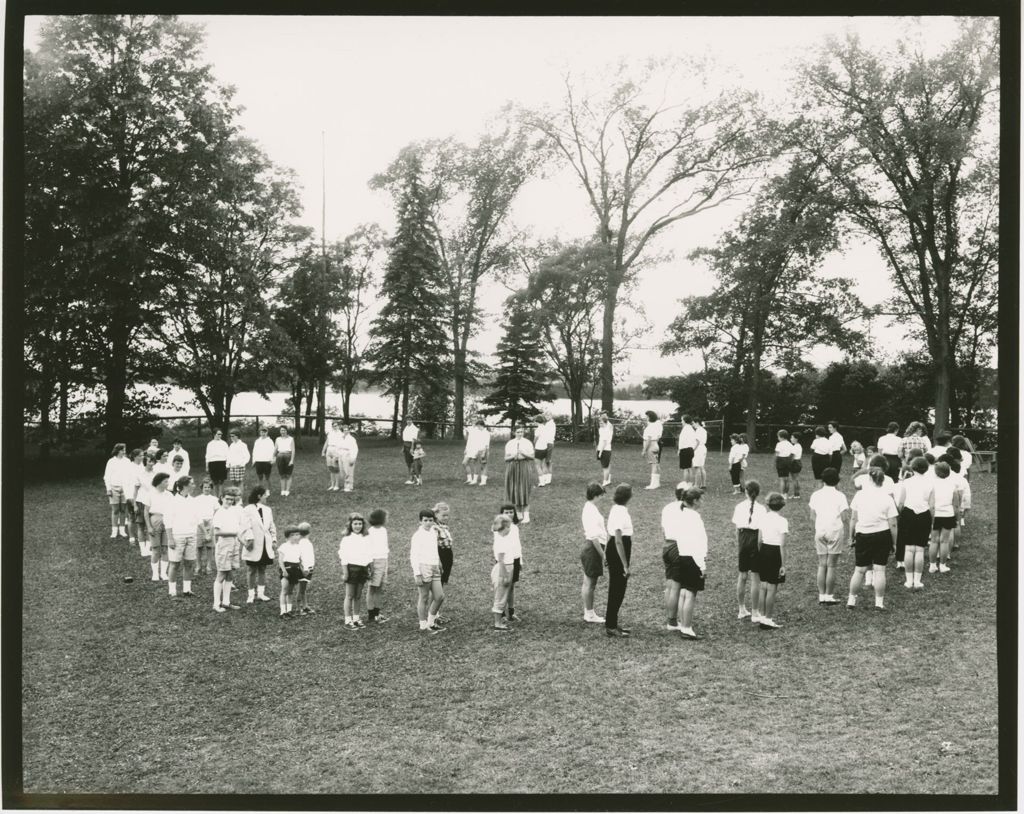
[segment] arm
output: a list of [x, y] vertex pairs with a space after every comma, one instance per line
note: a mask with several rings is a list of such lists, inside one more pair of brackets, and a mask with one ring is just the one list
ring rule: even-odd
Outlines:
[[624, 576], [628, 577], [630, 573], [630, 570], [625, 553], [622, 538], [621, 529], [616, 529], [614, 533], [616, 551], [623, 566], [623, 570]]
[[841, 539], [849, 538], [852, 529], [851, 522], [851, 510], [848, 508], [841, 513], [841, 518], [843, 525], [842, 535]]
[[785, 573], [787, 557], [786, 553], [787, 549], [786, 544], [788, 536], [788, 532], [782, 534], [782, 536], [779, 548], [780, 548], [780, 553], [781, 563], [779, 571], [780, 576], [785, 576]]
[[850, 521], [848, 530], [849, 536], [849, 545], [852, 547], [855, 541], [855, 531], [858, 517], [857, 516], [857, 510], [851, 507], [850, 512]]
[[502, 586], [507, 586], [511, 584], [511, 571], [505, 562], [505, 552], [499, 552], [497, 556], [497, 564], [499, 568], [499, 573]]

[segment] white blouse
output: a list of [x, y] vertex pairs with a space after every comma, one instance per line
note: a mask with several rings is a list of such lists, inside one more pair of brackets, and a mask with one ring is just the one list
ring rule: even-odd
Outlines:
[[585, 538], [589, 540], [597, 539], [603, 542], [607, 536], [607, 527], [600, 511], [594, 503], [587, 501], [582, 510], [582, 523]]
[[622, 536], [632, 536], [633, 532], [633, 527], [631, 517], [625, 505], [615, 504], [610, 510], [606, 526], [609, 538], [614, 537], [615, 531], [620, 529]]
[[533, 444], [527, 439], [512, 438], [505, 446], [505, 456], [507, 459], [521, 456], [530, 459], [535, 458], [535, 452]]

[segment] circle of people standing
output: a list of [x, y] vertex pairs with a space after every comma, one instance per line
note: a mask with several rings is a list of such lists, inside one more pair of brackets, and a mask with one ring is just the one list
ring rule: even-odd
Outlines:
[[[170, 600], [192, 599], [195, 575], [214, 575], [212, 608], [217, 614], [241, 609], [231, 598], [236, 573], [245, 562], [247, 605], [274, 601], [266, 592], [266, 569], [273, 567], [279, 575], [278, 611], [283, 618], [315, 614], [307, 598], [316, 562], [310, 523], [287, 525], [279, 535], [268, 499], [272, 471], [276, 465], [282, 498], [291, 495], [296, 443], [283, 425], [273, 440], [264, 425], [250, 451], [237, 430], [214, 430], [205, 453], [206, 473], [197, 488], [189, 456], [178, 438], [167, 451], [153, 438], [145, 451], [116, 444], [103, 476], [111, 513], [111, 538], [123, 536], [149, 561], [153, 583], [166, 583]], [[854, 567], [845, 606], [854, 611], [863, 587], [873, 589], [875, 610], [886, 611], [886, 566], [893, 555], [909, 592], [924, 589], [923, 573], [948, 574], [971, 507], [970, 471], [975, 451], [966, 436], [940, 433], [931, 445], [923, 423], [914, 421], [901, 433], [894, 421], [873, 447], [845, 441], [837, 421], [815, 427], [810, 447], [814, 489], [808, 501], [817, 558], [816, 585], [819, 605], [835, 605], [836, 565], [845, 545], [854, 551]], [[731, 434], [728, 467], [734, 495], [744, 495], [732, 513], [737, 557], [737, 619], [774, 631], [779, 586], [785, 583], [789, 544], [788, 502], [801, 499], [802, 448], [799, 431], [781, 429], [773, 451], [777, 488], [761, 500], [762, 484], [745, 476], [751, 447], [745, 434]], [[603, 412], [596, 422], [595, 455], [602, 477], [586, 485], [581, 515], [582, 621], [602, 625], [610, 638], [628, 638], [632, 632], [619, 621], [630, 573], [633, 531], [629, 505], [634, 489], [626, 482], [611, 488], [613, 506], [605, 519], [598, 504], [611, 486], [613, 423]], [[702, 638], [694, 627], [695, 602], [705, 587], [709, 542], [701, 513], [707, 490], [707, 431], [698, 417], [684, 414], [676, 444], [681, 479], [662, 513], [665, 628], [690, 641]], [[520, 528], [530, 523], [531, 491], [551, 485], [557, 425], [549, 412], [537, 417], [531, 441], [521, 423], [504, 446], [504, 500], [493, 519], [491, 630], [508, 633], [521, 618], [515, 609], [515, 589], [525, 567]], [[388, 512], [378, 508], [368, 514], [350, 512], [338, 550], [344, 585], [344, 627], [351, 631], [388, 621], [380, 609], [389, 569]], [[441, 612], [454, 561], [449, 505], [441, 502], [419, 511], [410, 549], [419, 630], [430, 636], [445, 631], [448, 620]], [[327, 491], [354, 491], [358, 445], [349, 423], [334, 422], [321, 451], [329, 476]], [[491, 434], [480, 417], [467, 432], [463, 463], [467, 486], [486, 486]], [[659, 489], [665, 424], [649, 410], [640, 453], [651, 472], [647, 490]], [[406, 485], [422, 486], [424, 452], [419, 427], [410, 419], [402, 431], [402, 452], [408, 473]], [[845, 454], [852, 456], [854, 496], [850, 501], [838, 488]], [[607, 568], [607, 599], [603, 617], [595, 608], [596, 589]], [[258, 479], [243, 501], [242, 485], [250, 462]]]

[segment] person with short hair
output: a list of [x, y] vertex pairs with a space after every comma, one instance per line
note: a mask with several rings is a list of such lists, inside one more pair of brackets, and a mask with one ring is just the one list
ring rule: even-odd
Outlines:
[[251, 459], [249, 450], [245, 442], [241, 439], [238, 430], [229, 431], [230, 442], [228, 446], [227, 464], [229, 481], [233, 487], [239, 490], [240, 494], [245, 475], [245, 471]]
[[902, 467], [902, 462], [900, 458], [900, 447], [902, 440], [899, 434], [899, 425], [895, 422], [889, 422], [886, 434], [879, 437], [877, 444], [878, 452], [885, 457], [887, 464], [887, 473], [893, 481], [897, 481]]
[[134, 487], [137, 471], [131, 461], [126, 455], [126, 444], [116, 443], [105, 467], [103, 479], [110, 508], [111, 520], [111, 539], [121, 536], [128, 537], [128, 531], [126, 525], [126, 496], [130, 488]]
[[811, 462], [813, 475], [819, 490], [823, 483], [822, 474], [826, 468], [830, 468], [832, 453], [832, 446], [828, 436], [828, 432], [824, 426], [818, 424], [814, 431], [815, 437], [811, 444]]
[[793, 499], [800, 499], [801, 493], [800, 473], [802, 472], [802, 460], [803, 448], [799, 438], [799, 429], [794, 429], [790, 435], [790, 441], [792, 448], [792, 453], [789, 465], [789, 481], [790, 493]]
[[610, 465], [612, 453], [611, 448], [614, 430], [607, 414], [602, 412], [599, 416], [597, 437], [596, 458], [602, 468], [602, 486], [607, 486], [611, 484]]
[[298, 543], [299, 549], [299, 562], [302, 573], [297, 586], [298, 592], [296, 604], [300, 610], [300, 615], [310, 615], [315, 614], [315, 610], [308, 604], [308, 591], [311, 581], [315, 564], [315, 551], [313, 543], [310, 537], [311, 527], [308, 522], [304, 521], [298, 524], [300, 535]]
[[389, 564], [389, 541], [386, 526], [387, 514], [385, 510], [378, 508], [371, 511], [369, 517], [368, 541], [373, 559], [373, 563], [368, 581], [367, 600], [367, 620], [380, 624], [387, 622], [388, 618], [382, 615], [380, 609], [380, 599], [383, 589], [386, 584]]
[[788, 430], [782, 429], [777, 432], [777, 443], [775, 447], [775, 457], [774, 461], [776, 473], [778, 478], [778, 489], [784, 496], [789, 494], [789, 486], [790, 466], [793, 450], [792, 445], [789, 440], [790, 436]]
[[594, 610], [594, 596], [598, 579], [603, 575], [603, 567], [605, 560], [605, 544], [608, 535], [605, 522], [597, 505], [597, 501], [605, 492], [604, 487], [592, 482], [586, 486], [586, 500], [581, 517], [584, 535], [584, 541], [580, 556], [583, 572], [583, 580], [581, 590], [584, 609], [584, 621], [590, 623], [605, 623], [605, 618], [598, 615]]
[[176, 473], [169, 459], [169, 452], [165, 450], [157, 450], [154, 454], [156, 458], [156, 462], [154, 466], [154, 472], [166, 474], [170, 480], [170, 485], [168, 491], [172, 487], [175, 481]]
[[677, 517], [678, 563], [678, 573], [680, 588], [677, 612], [679, 623], [678, 630], [682, 637], [691, 640], [701, 639], [692, 626], [697, 594], [704, 590], [708, 542], [705, 527], [699, 512], [703, 499], [703, 493], [699, 488], [691, 487], [683, 492], [680, 502], [680, 511]]
[[[448, 503], [438, 502], [432, 507], [435, 514], [435, 530], [437, 537], [438, 556], [441, 566], [441, 584], [446, 590], [453, 566], [454, 556], [451, 530], [449, 524], [451, 509]], [[445, 624], [447, 620], [444, 616], [440, 616], [441, 623]]]
[[145, 454], [154, 456], [154, 460], [158, 457], [157, 454], [160, 450], [159, 442], [157, 438], [151, 438], [149, 444], [145, 450]]
[[[745, 487], [746, 499], [735, 506], [732, 519], [737, 535], [738, 573], [736, 588], [736, 595], [738, 606], [737, 620], [749, 618], [755, 624], [759, 622], [760, 579], [757, 567], [757, 559], [759, 551], [759, 532], [761, 521], [767, 513], [765, 506], [757, 501], [761, 488], [757, 480], [751, 479], [746, 482]], [[750, 585], [750, 598], [749, 609], [746, 602], [748, 580]]]
[[466, 433], [466, 443], [463, 460], [463, 466], [466, 473], [466, 485], [485, 485], [487, 480], [486, 468], [491, 436], [482, 417], [477, 417]]
[[349, 513], [346, 533], [339, 545], [338, 554], [342, 567], [342, 576], [345, 587], [344, 609], [345, 619], [344, 625], [347, 630], [357, 630], [366, 626], [359, 615], [359, 606], [363, 587], [368, 580], [373, 563], [373, 552], [369, 542], [367, 525], [364, 517], [358, 512]]
[[234, 571], [240, 566], [242, 540], [248, 541], [254, 535], [241, 506], [241, 493], [237, 487], [227, 487], [224, 491], [221, 508], [216, 512], [212, 521], [214, 540], [214, 551], [217, 573], [213, 588], [214, 601], [213, 608], [215, 612], [222, 613], [228, 610], [239, 610], [240, 606], [233, 604], [230, 596], [232, 588]]
[[841, 552], [842, 541], [849, 538], [850, 507], [846, 496], [836, 488], [839, 482], [838, 472], [828, 466], [822, 473], [823, 486], [811, 495], [808, 506], [811, 521], [814, 525], [814, 539], [817, 558], [817, 587], [819, 604], [832, 605], [840, 602], [834, 596], [837, 563]]
[[357, 440], [351, 432], [351, 426], [344, 422], [341, 427], [342, 436], [340, 445], [339, 464], [339, 479], [342, 489], [346, 492], [354, 492], [354, 473], [359, 451]]
[[534, 418], [534, 433], [533, 444], [535, 452], [534, 458], [536, 471], [538, 488], [548, 485], [549, 460], [554, 440], [553, 436], [549, 437], [549, 415], [542, 411]]
[[325, 464], [328, 470], [330, 483], [326, 491], [341, 491], [340, 478], [342, 439], [341, 422], [335, 421], [327, 433], [321, 455], [325, 460]]
[[153, 486], [153, 479], [157, 473], [154, 470], [155, 460], [152, 455], [144, 453], [142, 457], [142, 464], [137, 475], [136, 508], [137, 520], [139, 527], [139, 544], [141, 556], [148, 560], [151, 556], [151, 529], [149, 523], [149, 508]]
[[280, 480], [280, 496], [290, 496], [290, 489], [294, 471], [295, 449], [295, 443], [286, 426], [280, 425], [278, 437], [274, 441], [274, 450], [278, 473]]
[[682, 575], [679, 550], [680, 540], [680, 524], [679, 517], [682, 510], [682, 498], [686, 491], [694, 487], [689, 481], [679, 481], [674, 490], [675, 500], [663, 507], [661, 514], [661, 524], [665, 542], [663, 546], [662, 559], [665, 569], [665, 588], [666, 630], [679, 632], [678, 613], [679, 598], [681, 589]]
[[213, 485], [210, 477], [205, 477], [201, 484], [201, 494], [193, 497], [196, 505], [199, 524], [197, 543], [197, 575], [204, 575], [216, 572], [216, 563], [214, 557], [214, 543], [212, 521], [217, 510], [220, 506], [220, 502], [213, 493]]
[[152, 576], [151, 582], [167, 581], [169, 572], [168, 551], [168, 529], [167, 522], [173, 509], [172, 493], [167, 489], [169, 478], [166, 472], [158, 472], [152, 479], [152, 490], [149, 496], [149, 505], [146, 511], [146, 525], [150, 530], [150, 544]]
[[267, 505], [266, 500], [269, 494], [269, 487], [257, 484], [250, 492], [247, 505], [243, 510], [252, 533], [251, 539], [245, 542], [243, 556], [247, 571], [247, 604], [252, 605], [255, 601], [269, 602], [273, 600], [265, 594], [266, 567], [273, 563], [278, 545], [277, 532], [271, 507]]
[[414, 484], [421, 487], [423, 483], [422, 477], [423, 465], [423, 461], [426, 455], [425, 449], [421, 440], [417, 438], [413, 443], [411, 452], [413, 460], [412, 469], [412, 475], [414, 479]]
[[262, 425], [259, 429], [258, 437], [254, 442], [252, 453], [252, 460], [257, 477], [257, 484], [270, 489], [270, 478], [275, 458], [274, 442], [269, 436], [267, 425]]
[[650, 466], [650, 483], [644, 489], [651, 490], [660, 488], [660, 475], [661, 441], [664, 431], [663, 425], [654, 411], [648, 410], [645, 414], [648, 420], [642, 435], [643, 443], [641, 455]]
[[191, 464], [189, 452], [183, 446], [179, 437], [172, 440], [172, 447], [169, 453], [172, 460], [176, 456], [180, 456], [183, 458], [182, 475], [190, 475]]
[[[175, 482], [173, 490], [173, 507], [170, 518], [166, 518], [168, 535], [168, 588], [170, 599], [193, 598], [192, 583], [198, 552], [198, 531], [202, 521], [199, 515], [200, 507], [192, 496], [193, 479], [186, 475], [181, 477]], [[177, 577], [180, 564], [182, 568], [182, 594], [177, 594]]]
[[406, 419], [406, 425], [402, 432], [403, 451], [403, 455], [408, 472], [408, 478], [405, 485], [415, 485], [416, 481], [413, 474], [413, 448], [414, 442], [418, 440], [420, 429], [411, 417]]
[[763, 630], [773, 630], [782, 627], [774, 621], [774, 608], [778, 585], [784, 583], [786, 567], [786, 543], [789, 531], [788, 520], [780, 514], [786, 503], [785, 497], [778, 493], [770, 493], [766, 501], [767, 511], [760, 524], [760, 548], [758, 558], [758, 571], [760, 582], [759, 607], [759, 627]]
[[951, 444], [952, 434], [947, 431], [944, 431], [935, 435], [935, 444], [929, 451], [937, 461], [945, 453]]
[[532, 442], [525, 438], [524, 427], [521, 425], [515, 428], [513, 437], [505, 444], [504, 457], [506, 463], [505, 480], [505, 500], [514, 505], [522, 523], [530, 523], [529, 508], [530, 493], [533, 485], [534, 471], [531, 463], [536, 455]]
[[205, 454], [205, 462], [208, 474], [214, 487], [214, 491], [218, 499], [222, 496], [224, 485], [227, 479], [227, 460], [229, 449], [228, 445], [223, 439], [223, 431], [218, 428], [213, 430], [213, 437], [206, 447]]
[[956, 525], [953, 530], [952, 551], [960, 548], [961, 531], [965, 523], [967, 510], [971, 507], [971, 494], [969, 482], [963, 476], [961, 472], [961, 461], [959, 457], [959, 450], [951, 445], [944, 455], [939, 457], [939, 461], [945, 462], [950, 468], [950, 478], [954, 481], [956, 490], [959, 497], [960, 510]]
[[738, 434], [734, 433], [730, 435], [730, 450], [728, 460], [730, 471], [730, 477], [733, 489], [732, 494], [740, 494], [742, 490], [742, 466], [743, 456], [740, 444], [740, 438]]
[[837, 473], [841, 473], [842, 462], [843, 454], [848, 450], [844, 439], [839, 431], [841, 426], [834, 420], [828, 423], [827, 428], [829, 432], [829, 439], [831, 446], [831, 466], [836, 469]]
[[505, 620], [509, 590], [512, 584], [512, 565], [510, 561], [511, 553], [509, 549], [512, 521], [507, 515], [500, 513], [492, 520], [493, 543], [492, 552], [495, 562], [491, 571], [491, 581], [493, 589], [493, 598], [491, 612], [493, 617], [492, 630], [506, 632], [513, 630]]
[[138, 496], [144, 474], [144, 468], [143, 464], [144, 454], [141, 449], [135, 448], [126, 456], [132, 463], [130, 481], [126, 484], [125, 499], [127, 528], [129, 545], [133, 546], [138, 545], [142, 548], [146, 547], [143, 532], [142, 508], [138, 501]]
[[889, 555], [894, 551], [898, 534], [898, 514], [893, 496], [884, 488], [885, 468], [873, 465], [868, 472], [869, 484], [857, 492], [850, 504], [852, 536], [849, 545], [855, 549], [855, 569], [850, 581], [847, 608], [851, 610], [855, 609], [858, 594], [865, 580], [865, 573], [869, 568], [873, 571], [873, 583], [876, 610], [885, 611], [884, 601], [886, 588], [886, 565]]
[[283, 619], [291, 619], [295, 616], [292, 600], [295, 588], [301, 581], [306, 573], [302, 563], [302, 554], [299, 542], [301, 535], [301, 531], [297, 525], [289, 525], [284, 530], [284, 539], [277, 551], [277, 560], [280, 580], [279, 601], [279, 616]]
[[694, 484], [698, 488], [705, 490], [707, 485], [706, 476], [706, 460], [708, 451], [707, 444], [708, 434], [701, 417], [694, 417], [692, 423], [696, 439], [694, 450], [692, 467]]
[[902, 547], [904, 556], [905, 587], [912, 590], [923, 589], [922, 575], [924, 570], [925, 554], [929, 544], [935, 503], [933, 480], [927, 477], [928, 463], [923, 457], [917, 456], [910, 463], [911, 476], [901, 481], [897, 490], [896, 505], [899, 513], [898, 524], [897, 557]]
[[511, 525], [508, 537], [508, 560], [512, 569], [511, 582], [509, 586], [505, 613], [508, 622], [518, 622], [522, 621], [516, 610], [516, 598], [515, 589], [521, 578], [523, 566], [523, 552], [519, 527], [520, 518], [514, 505], [510, 503], [503, 503], [499, 508], [499, 513], [509, 518]]
[[412, 536], [410, 551], [410, 562], [418, 592], [417, 603], [417, 611], [420, 631], [433, 635], [442, 632], [445, 628], [437, 622], [437, 617], [445, 598], [444, 589], [441, 583], [441, 566], [437, 551], [437, 537], [435, 529], [436, 517], [432, 509], [422, 509], [419, 513], [419, 526]]
[[960, 452], [961, 472], [962, 476], [969, 481], [969, 470], [973, 464], [974, 458], [968, 439], [964, 435], [957, 434], [952, 437], [950, 445], [950, 450], [955, 449]]
[[689, 414], [683, 415], [677, 444], [679, 467], [682, 471], [681, 478], [694, 483], [692, 470], [694, 454], [697, 443], [697, 436], [692, 423], [693, 419]]
[[632, 496], [632, 487], [626, 483], [622, 483], [615, 487], [613, 498], [614, 504], [611, 509], [606, 524], [608, 536], [606, 550], [606, 558], [608, 569], [608, 594], [605, 621], [606, 634], [611, 637], [630, 637], [630, 631], [619, 625], [619, 611], [623, 602], [630, 573], [630, 568], [633, 528], [632, 520], [628, 510], [628, 504]]
[[867, 466], [867, 454], [864, 447], [857, 439], [851, 441], [849, 450], [851, 454], [853, 463], [854, 471], [866, 470]]

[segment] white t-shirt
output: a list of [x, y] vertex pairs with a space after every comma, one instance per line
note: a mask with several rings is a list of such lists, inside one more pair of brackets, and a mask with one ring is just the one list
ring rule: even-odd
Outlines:
[[661, 512], [661, 525], [663, 530], [663, 534], [666, 540], [677, 540], [676, 535], [678, 532], [678, 516], [681, 511], [681, 504], [679, 500], [676, 500], [666, 505]]
[[290, 538], [286, 538], [278, 547], [277, 553], [280, 563], [297, 564], [301, 564], [301, 548], [298, 541], [294, 541]]
[[935, 445], [928, 451], [936, 460], [947, 452], [949, 446], [941, 446]]
[[290, 435], [286, 436], [280, 435], [274, 441], [275, 455], [281, 455], [286, 454], [291, 455], [294, 451], [294, 440]]
[[683, 507], [676, 518], [676, 540], [679, 556], [691, 556], [699, 568], [703, 571], [705, 567], [708, 548], [708, 540], [702, 517], [697, 511]]
[[270, 462], [274, 460], [275, 454], [275, 450], [274, 441], [268, 437], [260, 437], [255, 440], [252, 452], [252, 458], [253, 462]]
[[731, 465], [741, 462], [743, 458], [743, 452], [742, 445], [738, 443], [731, 445], [729, 453], [728, 462]]
[[845, 445], [844, 437], [838, 432], [833, 432], [829, 437], [832, 452], [841, 452]]
[[912, 477], [903, 480], [899, 485], [903, 506], [918, 514], [930, 510], [929, 501], [934, 492], [934, 480], [916, 472]]
[[418, 439], [419, 429], [415, 424], [411, 424], [404, 428], [402, 435], [403, 443], [411, 443]]
[[854, 531], [861, 533], [873, 533], [887, 530], [889, 526], [888, 521], [897, 516], [895, 503], [891, 495], [882, 488], [876, 486], [871, 482], [866, 487], [855, 494], [851, 503], [851, 509], [858, 515]]
[[245, 442], [239, 439], [228, 446], [227, 462], [228, 466], [244, 466], [248, 464], [250, 460], [250, 452]]
[[553, 445], [555, 440], [556, 428], [554, 420], [551, 420], [538, 426], [534, 435], [534, 445], [537, 450], [544, 450]]
[[[854, 477], [853, 482], [855, 489], [862, 490], [874, 485], [870, 478], [869, 474], [865, 472]], [[896, 492], [896, 486], [894, 481], [888, 475], [884, 475], [881, 487], [879, 487], [895, 498]]]
[[789, 530], [788, 520], [777, 512], [767, 511], [765, 516], [761, 521], [760, 528], [763, 545], [781, 546], [783, 542], [783, 535], [787, 534]]
[[211, 521], [220, 507], [220, 502], [215, 495], [209, 494], [200, 494], [192, 498], [196, 504], [200, 521]]
[[803, 449], [801, 444], [797, 441], [791, 441], [792, 453], [792, 458], [795, 460], [800, 460], [802, 457]]
[[410, 548], [410, 562], [415, 573], [421, 564], [430, 565], [440, 565], [437, 542], [437, 537], [435, 529], [424, 529], [421, 525], [412, 536]]
[[514, 558], [511, 553], [511, 547], [510, 532], [503, 535], [498, 532], [493, 532], [493, 542], [492, 551], [495, 561], [498, 561], [500, 555], [503, 557], [503, 561], [506, 566], [511, 566]]
[[677, 445], [679, 450], [696, 447], [698, 440], [695, 430], [691, 425], [684, 423], [681, 427]]
[[599, 425], [598, 430], [598, 440], [596, 452], [610, 451], [613, 437], [614, 430], [612, 425], [609, 421], [608, 423]]
[[779, 440], [775, 447], [775, 453], [776, 457], [787, 458], [791, 457], [793, 451], [792, 444], [787, 440]]
[[221, 461], [226, 461], [229, 448], [227, 443], [222, 439], [213, 439], [206, 445], [205, 460], [207, 463]]
[[389, 557], [389, 545], [388, 534], [386, 528], [382, 526], [368, 526], [368, 536], [371, 552], [374, 559], [385, 559]]
[[145, 466], [140, 466], [137, 473], [138, 481], [138, 489], [136, 499], [139, 503], [149, 506], [150, 498], [153, 491], [152, 482], [153, 477], [157, 474], [154, 469], [146, 470]]
[[877, 446], [879, 454], [894, 456], [898, 456], [902, 440], [899, 435], [892, 433], [888, 433], [878, 439]]
[[832, 451], [832, 444], [828, 437], [816, 436], [811, 445], [811, 450], [813, 454], [824, 455], [830, 455]]
[[170, 491], [166, 489], [162, 491], [155, 489], [151, 489], [149, 507], [151, 514], [158, 513], [164, 516], [165, 527], [168, 527], [168, 522], [174, 507], [173, 496]]
[[520, 533], [518, 525], [513, 524], [510, 529], [508, 536], [509, 556], [509, 562], [517, 558], [522, 558], [522, 550]]
[[299, 555], [299, 563], [305, 569], [312, 569], [315, 565], [315, 552], [312, 540], [308, 537], [300, 537], [297, 544]]
[[750, 450], [749, 444], [741, 442], [738, 446], [741, 452], [742, 456], [742, 467], [745, 468], [747, 467], [747, 460]]
[[587, 501], [583, 508], [581, 518], [585, 538], [589, 540], [598, 539], [603, 543], [607, 536], [607, 530], [605, 522], [598, 507], [590, 501]]
[[657, 442], [662, 438], [664, 430], [663, 429], [663, 425], [661, 421], [655, 421], [647, 424], [643, 432], [643, 438], [644, 442], [648, 442], [652, 441]]
[[104, 481], [107, 491], [116, 486], [122, 489], [126, 497], [131, 498], [137, 476], [137, 466], [126, 456], [108, 458], [104, 473]]
[[742, 528], [755, 529], [760, 528], [760, 523], [767, 513], [767, 509], [763, 504], [759, 503], [755, 500], [751, 510], [751, 501], [748, 499], [736, 505], [733, 513], [731, 522], [738, 529]]
[[935, 500], [935, 517], [950, 517], [955, 516], [954, 499], [954, 495], [957, 491], [957, 483], [953, 477], [953, 472], [949, 477], [943, 478], [934, 475], [933, 481]]
[[358, 445], [354, 436], [350, 434], [342, 436], [338, 449], [338, 454], [351, 462], [355, 462], [358, 456]]
[[239, 535], [241, 531], [242, 516], [241, 507], [234, 505], [230, 507], [221, 506], [215, 513], [212, 522], [213, 527], [223, 533]]
[[706, 428], [702, 425], [698, 424], [695, 428], [694, 431], [699, 444], [706, 446], [708, 435]]
[[616, 529], [620, 529], [623, 536], [633, 536], [633, 527], [631, 517], [626, 506], [618, 504], [614, 504], [610, 510], [606, 525], [609, 538], [613, 538], [615, 534]]
[[491, 433], [484, 427], [474, 425], [467, 433], [466, 448], [464, 453], [468, 456], [474, 456], [489, 449], [491, 438]]
[[339, 545], [338, 553], [339, 559], [343, 565], [354, 565], [369, 566], [374, 558], [368, 535], [352, 533], [343, 537]]
[[343, 435], [340, 430], [332, 428], [326, 435], [325, 442], [324, 452], [329, 453], [333, 456], [339, 455]]
[[964, 473], [969, 470], [973, 463], [973, 456], [968, 450], [960, 450], [961, 454], [961, 472]]
[[201, 513], [202, 507], [197, 503], [196, 498], [179, 494], [172, 497], [173, 505], [169, 524], [165, 523], [170, 531], [177, 536], [197, 536], [197, 530], [202, 521]]
[[834, 487], [825, 485], [820, 489], [814, 492], [809, 499], [809, 507], [815, 511], [815, 536], [832, 535], [841, 531], [843, 525], [842, 514], [850, 507], [846, 496]]

